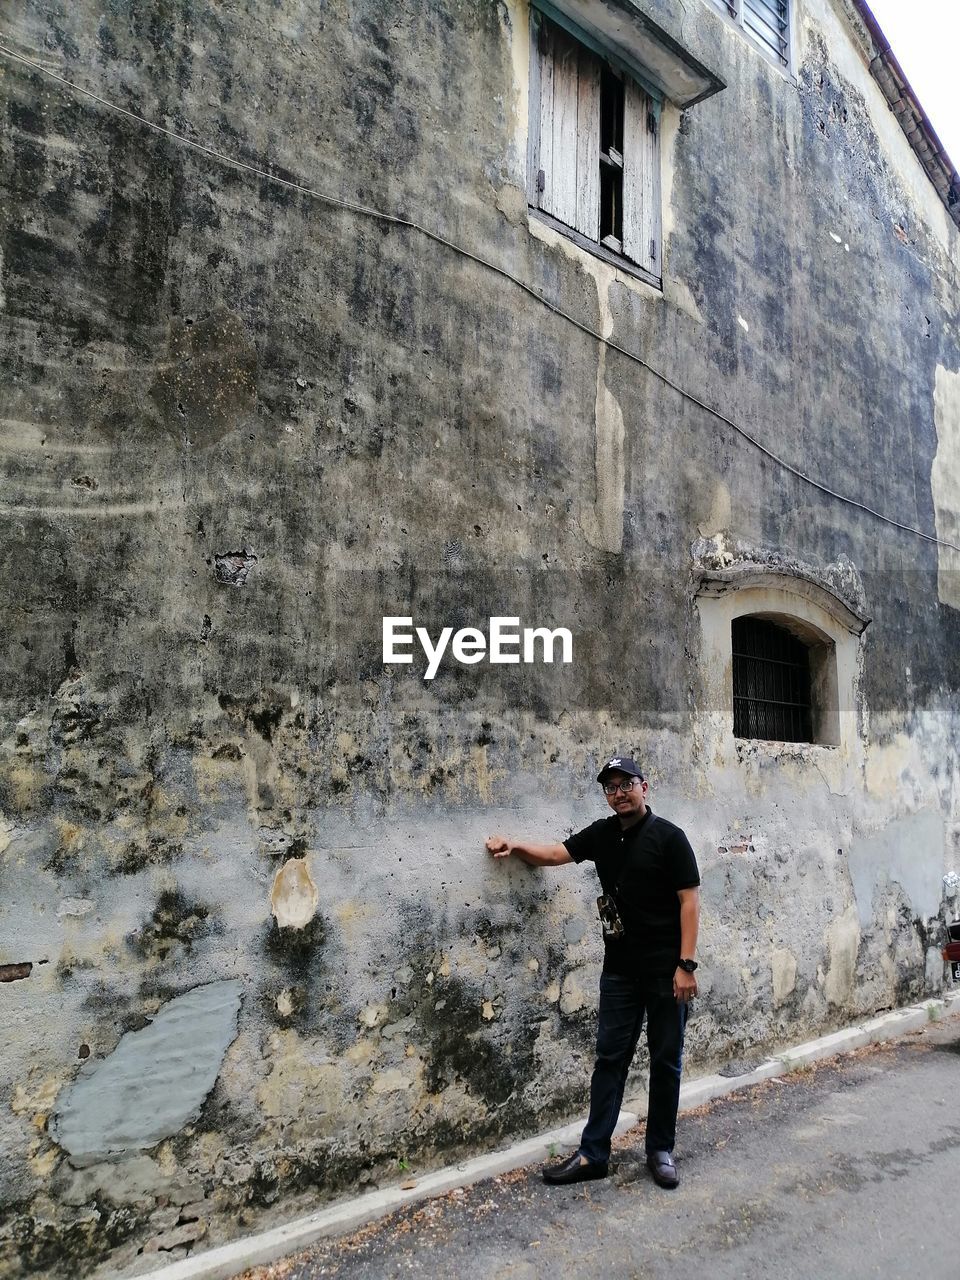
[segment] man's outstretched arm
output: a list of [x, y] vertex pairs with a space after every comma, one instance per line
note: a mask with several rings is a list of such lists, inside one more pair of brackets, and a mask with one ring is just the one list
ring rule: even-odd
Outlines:
[[529, 865], [538, 866], [559, 866], [573, 861], [565, 846], [561, 843], [548, 844], [513, 840], [496, 833], [487, 839], [486, 848], [496, 858], [504, 858], [514, 854]]

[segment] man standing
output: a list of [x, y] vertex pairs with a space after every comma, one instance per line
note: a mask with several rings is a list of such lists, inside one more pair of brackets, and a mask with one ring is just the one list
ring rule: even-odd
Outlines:
[[605, 894], [598, 900], [605, 943], [605, 958], [600, 984], [596, 1063], [592, 1074], [590, 1112], [578, 1151], [563, 1162], [543, 1169], [544, 1182], [566, 1184], [607, 1176], [612, 1133], [617, 1122], [629, 1068], [646, 1018], [650, 1066], [649, 1099], [646, 1133], [647, 1166], [660, 1187], [675, 1188], [679, 1180], [673, 1159], [684, 1033], [689, 1002], [697, 993], [695, 954], [699, 921], [699, 874], [695, 856], [682, 829], [653, 813], [646, 803], [647, 783], [634, 759], [616, 754], [603, 765], [598, 778], [613, 814], [555, 844], [539, 844], [492, 835], [485, 845], [496, 859], [514, 854], [532, 866], [551, 866], [593, 861]]

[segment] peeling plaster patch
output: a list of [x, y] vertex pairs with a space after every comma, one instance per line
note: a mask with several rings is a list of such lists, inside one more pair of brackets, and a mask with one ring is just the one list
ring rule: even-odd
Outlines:
[[245, 585], [251, 570], [258, 560], [257, 556], [249, 547], [239, 551], [232, 551], [216, 554], [214, 558], [214, 578], [219, 583], [239, 587]]
[[698, 531], [702, 537], [709, 538], [717, 535], [731, 524], [732, 507], [730, 491], [728, 487], [722, 480], [717, 480], [711, 498], [711, 509], [705, 520], [698, 524]]
[[[376, 1027], [386, 1019], [387, 1010], [385, 1005], [366, 1005], [360, 1012], [357, 1019], [360, 1024], [368, 1029], [372, 1029]], [[427, 976], [432, 979], [432, 974]]]
[[36, 1083], [30, 1082], [24, 1084], [19, 1082], [15, 1085], [10, 1107], [15, 1115], [28, 1117], [37, 1130], [43, 1131], [59, 1090], [59, 1080], [55, 1077], [45, 1077]]
[[824, 992], [829, 1003], [836, 1006], [846, 1006], [852, 998], [855, 984], [856, 963], [860, 940], [860, 928], [856, 907], [852, 905], [831, 923], [826, 932], [829, 961], [829, 967], [824, 980]]
[[692, 292], [687, 284], [681, 280], [665, 276], [663, 280], [663, 295], [664, 299], [699, 325], [704, 325], [705, 321]]
[[378, 1074], [372, 1085], [372, 1093], [377, 1094], [385, 1094], [399, 1092], [411, 1088], [412, 1080], [397, 1069], [389, 1069]]
[[182, 1246], [203, 1238], [207, 1230], [207, 1223], [196, 1217], [193, 1221], [181, 1225], [169, 1231], [161, 1233], [149, 1239], [143, 1247], [144, 1256], [155, 1253], [172, 1251]]
[[52, 1129], [54, 1138], [75, 1160], [99, 1160], [112, 1154], [146, 1149], [178, 1132], [198, 1110], [215, 1083], [225, 1054], [237, 1033], [237, 1021], [241, 1000], [241, 984], [236, 981], [222, 981], [195, 988], [161, 1007], [151, 1024], [139, 1031], [125, 1033], [111, 1055], [80, 1075], [61, 1092]]
[[779, 1007], [795, 989], [797, 972], [797, 964], [796, 959], [792, 952], [786, 949], [776, 949], [771, 956], [771, 967], [774, 1005]]
[[[665, 102], [661, 118], [661, 221], [662, 261], [666, 263], [669, 244], [677, 225], [677, 220], [673, 197], [677, 167], [677, 145], [681, 132], [682, 112]], [[702, 316], [694, 302], [696, 317], [702, 324]], [[664, 270], [664, 286], [666, 291], [668, 276]], [[685, 291], [689, 296], [689, 290], [684, 286]]]
[[938, 914], [941, 902], [945, 829], [943, 816], [935, 810], [922, 810], [892, 823], [872, 836], [856, 838], [850, 847], [848, 860], [861, 928], [869, 927], [873, 917], [874, 890], [890, 881], [898, 883], [908, 898], [915, 914], [928, 919]]
[[382, 1029], [382, 1037], [386, 1040], [405, 1038], [416, 1033], [416, 1020], [413, 1015], [409, 1015], [395, 1022], [385, 1025]]
[[283, 1032], [271, 1039], [270, 1048], [271, 1069], [269, 1075], [257, 1086], [257, 1101], [267, 1118], [281, 1118], [295, 1130], [301, 1122], [315, 1134], [333, 1130], [337, 1121], [344, 1113], [344, 1074], [340, 1065], [326, 1060], [319, 1060], [316, 1047], [304, 1042], [293, 1032]]
[[[596, 544], [603, 549], [618, 553], [622, 550], [625, 475], [623, 446], [625, 434], [623, 414], [619, 403], [606, 384], [607, 345], [599, 344], [595, 414]], [[609, 292], [612, 281], [608, 279], [605, 287], [599, 279], [597, 283], [603, 337], [610, 338], [614, 325]]]
[[343, 1059], [349, 1066], [368, 1066], [376, 1055], [377, 1049], [373, 1041], [364, 1039], [358, 1041], [347, 1049]]
[[935, 992], [941, 992], [943, 985], [944, 963], [940, 949], [936, 947], [927, 948], [925, 960], [925, 989]]
[[[525, 0], [510, 0], [500, 14], [500, 23], [508, 29], [513, 73], [512, 81], [515, 91], [510, 113], [516, 164], [518, 175], [525, 172], [529, 123], [530, 26], [528, 5]], [[527, 205], [524, 197], [524, 212]]]
[[0, 982], [4, 983], [22, 980], [30, 976], [33, 966], [32, 962], [19, 962], [0, 965]]
[[[938, 444], [931, 471], [931, 488], [935, 511], [935, 524], [938, 538], [960, 546], [960, 372], [953, 372], [937, 365], [934, 392], [934, 417]], [[942, 603], [960, 610], [960, 552], [938, 545], [938, 596]]]
[[90, 899], [68, 898], [60, 902], [57, 912], [58, 920], [67, 917], [82, 917], [94, 910], [95, 903]]
[[492, 783], [505, 776], [505, 770], [491, 770], [489, 764], [486, 745], [480, 745], [472, 748], [471, 753], [471, 762], [476, 788], [481, 801], [486, 804], [493, 803]]
[[295, 837], [280, 828], [273, 828], [266, 826], [261, 826], [258, 831], [260, 843], [259, 851], [262, 855], [269, 856], [281, 855], [289, 851], [293, 844]]
[[517, 226], [522, 226], [526, 220], [528, 205], [526, 195], [520, 188], [513, 186], [503, 186], [496, 192], [496, 206], [510, 222]]
[[271, 894], [271, 909], [280, 927], [302, 929], [308, 924], [315, 914], [319, 898], [318, 891], [312, 879], [305, 858], [291, 858], [276, 873]]
[[69, 1184], [63, 1196], [66, 1204], [80, 1206], [97, 1197], [98, 1193], [117, 1204], [133, 1204], [142, 1199], [163, 1194], [169, 1196], [177, 1203], [188, 1203], [203, 1199], [203, 1186], [183, 1180], [163, 1171], [151, 1157], [140, 1155], [118, 1161], [86, 1166], [82, 1170], [68, 1171]]
[[573, 969], [564, 976], [559, 1000], [561, 1013], [568, 1015], [578, 1012], [587, 1006], [587, 999], [582, 980], [585, 974], [584, 969]]

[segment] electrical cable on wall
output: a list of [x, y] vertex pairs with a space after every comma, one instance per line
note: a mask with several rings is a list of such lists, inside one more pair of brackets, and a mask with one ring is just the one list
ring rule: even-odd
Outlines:
[[732, 430], [779, 467], [820, 492], [898, 529], [940, 546], [960, 552], [960, 546], [897, 520], [857, 500], [833, 490], [774, 453], [736, 422], [690, 392], [639, 356], [576, 318], [526, 282], [502, 267], [412, 220], [329, 194], [295, 181], [289, 180], [253, 164], [235, 158], [148, 119], [78, 85], [0, 43], [0, 54], [24, 65], [69, 89], [153, 131], [235, 168], [315, 199], [330, 206], [346, 210], [387, 224], [409, 229], [504, 278], [552, 312], [588, 336], [643, 368], [683, 398]]

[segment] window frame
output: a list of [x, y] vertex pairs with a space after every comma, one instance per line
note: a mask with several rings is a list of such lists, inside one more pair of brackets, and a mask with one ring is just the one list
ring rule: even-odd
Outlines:
[[[765, 611], [737, 613], [731, 620], [732, 725], [734, 737], [739, 740], [802, 745], [837, 746], [840, 740], [836, 647], [835, 640], [810, 624], [790, 615]], [[804, 654], [802, 681], [806, 702], [783, 703], [774, 698], [758, 697], [744, 693], [744, 686], [758, 688], [751, 665], [760, 662], [789, 665], [767, 655], [737, 653], [738, 633], [747, 622], [759, 624], [758, 630], [773, 629], [782, 635], [787, 647], [792, 642], [797, 651]], [[771, 707], [791, 705], [809, 736], [762, 736], [756, 733], [738, 732], [738, 701], [756, 701]], [[788, 714], [783, 710], [770, 712], [774, 719]], [[764, 679], [759, 682], [770, 689], [775, 681]]]
[[[530, 58], [527, 175], [528, 215], [550, 227], [592, 255], [662, 291], [663, 269], [662, 215], [662, 128], [663, 94], [644, 77], [642, 70], [631, 60], [592, 37], [547, 0], [535, 0], [530, 6]], [[591, 237], [540, 207], [541, 186], [540, 137], [542, 111], [540, 25], [544, 21], [558, 28], [569, 38], [598, 61], [601, 75], [605, 67], [621, 80], [630, 81], [647, 98], [648, 116], [644, 123], [647, 128], [652, 119], [655, 138], [653, 145], [653, 198], [647, 216], [655, 230], [657, 272], [652, 271], [639, 262]], [[623, 174], [623, 187], [632, 179], [626, 167]], [[597, 204], [599, 213], [600, 199], [598, 187]]]
[[[832, 785], [841, 785], [849, 770], [862, 767], [866, 740], [860, 689], [864, 635], [871, 621], [849, 597], [841, 597], [819, 568], [799, 565], [791, 572], [769, 561], [736, 557], [728, 563], [718, 563], [711, 544], [695, 558], [696, 583], [694, 601], [700, 634], [698, 731], [703, 760], [714, 760], [720, 768], [744, 768], [760, 782], [767, 762], [788, 759], [803, 767], [822, 770]], [[829, 711], [830, 726], [840, 733], [820, 732], [814, 743], [789, 743], [763, 739], [739, 738], [734, 735], [733, 683], [731, 673], [733, 619], [747, 615], [765, 617], [788, 626], [800, 638], [829, 646], [829, 663], [813, 676], [825, 683], [814, 686], [813, 694]]]
[[[723, 15], [725, 19], [745, 35], [752, 47], [762, 54], [769, 63], [795, 82], [794, 39], [796, 0], [784, 0], [786, 7], [786, 30], [785, 34], [786, 58], [776, 55], [769, 45], [759, 38], [744, 19], [744, 0], [710, 0], [712, 7]], [[769, 5], [774, 0], [758, 0]]]

